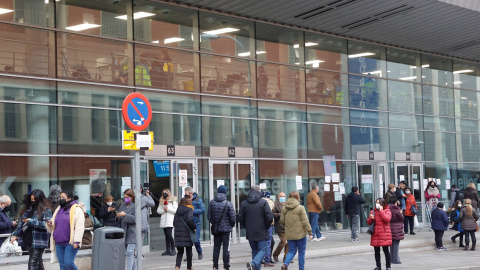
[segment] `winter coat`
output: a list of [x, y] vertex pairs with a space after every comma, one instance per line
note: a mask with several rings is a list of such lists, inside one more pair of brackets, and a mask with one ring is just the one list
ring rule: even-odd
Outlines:
[[166, 201], [168, 202], [167, 208], [167, 212], [165, 212], [163, 208], [164, 206], [164, 201], [160, 199], [160, 203], [157, 209], [157, 213], [161, 215], [160, 222], [160, 228], [163, 228], [174, 227], [173, 225], [174, 221], [174, 217], [178, 207], [177, 199], [174, 195], [173, 197]]
[[393, 241], [394, 240], [403, 240], [404, 238], [404, 222], [403, 224], [404, 217], [399, 206], [392, 204], [388, 205], [388, 206], [391, 212], [391, 216], [390, 227]]
[[125, 212], [126, 215], [123, 217], [117, 218], [117, 221], [122, 229], [124, 230], [125, 234], [125, 244], [136, 244], [136, 232], [135, 209], [135, 203], [131, 202], [133, 203], [128, 204], [124, 203], [121, 204], [118, 210], [118, 212]]
[[33, 215], [30, 220], [26, 223], [28, 227], [32, 230], [32, 237], [33, 239], [31, 248], [36, 249], [43, 249], [48, 247], [49, 238], [49, 234], [47, 227], [46, 221], [52, 219], [52, 211], [48, 208], [42, 213], [40, 221], [38, 218], [36, 207], [34, 210], [30, 209], [24, 212], [16, 229], [12, 234], [13, 235], [21, 238], [23, 233], [22, 228], [24, 224], [23, 219], [27, 218], [30, 211], [34, 211]]
[[[263, 198], [264, 200], [268, 202], [269, 206], [272, 211], [273, 214], [273, 210], [275, 206], [275, 205], [274, 201], [269, 198], [265, 198], [267, 197]], [[272, 225], [271, 223], [272, 227], [275, 223], [275, 217], [272, 221]]]
[[472, 210], [472, 216], [469, 216], [467, 213], [466, 207], [460, 211], [460, 212], [458, 220], [461, 222], [461, 226], [464, 231], [475, 231], [477, 226], [476, 222], [479, 218], [479, 216], [478, 212], [473, 209]]
[[[63, 208], [65, 212], [64, 213], [69, 215], [69, 223], [70, 231], [69, 233], [70, 237], [69, 244], [72, 245], [75, 243], [79, 243], [81, 247], [83, 235], [85, 231], [85, 213], [81, 207], [76, 201], [72, 201], [69, 205]], [[55, 221], [62, 207], [58, 206], [52, 216], [51, 220], [52, 226], [47, 225], [47, 230], [51, 233], [50, 238], [50, 249], [52, 252], [51, 262], [55, 262], [57, 261], [55, 249], [56, 246], [55, 231], [56, 222]], [[61, 232], [61, 228], [57, 229]], [[63, 219], [59, 219], [60, 222]]]
[[[101, 207], [98, 216], [103, 219], [103, 226], [112, 226], [119, 227], [119, 225], [116, 221], [116, 216], [115, 212], [108, 212], [108, 207], [109, 207], [105, 202]], [[118, 209], [119, 205], [115, 202], [114, 201], [111, 207], [113, 207], [116, 209]]]
[[392, 217], [390, 209], [386, 206], [383, 210], [378, 210], [375, 208], [371, 213], [375, 210], [374, 220], [370, 218], [370, 216], [367, 220], [368, 225], [371, 225], [373, 221], [375, 221], [375, 227], [374, 232], [371, 236], [371, 240], [370, 245], [374, 247], [392, 246], [392, 236], [390, 226], [391, 217]]
[[[411, 208], [412, 204], [416, 206], [417, 206], [417, 204], [415, 200], [415, 197], [411, 194], [406, 194], [405, 203], [406, 205], [404, 215], [407, 216], [416, 216], [411, 212]], [[419, 210], [418, 207], [417, 210]]]
[[437, 208], [433, 210], [431, 214], [431, 228], [434, 230], [446, 231], [448, 228], [449, 223], [448, 218], [446, 214], [442, 209]]
[[277, 200], [276, 200], [274, 204], [274, 208], [273, 211], [275, 223], [274, 222], [275, 227], [275, 231], [278, 233], [283, 233], [285, 232], [285, 228], [284, 225], [280, 224], [280, 219], [282, 210], [284, 206]]
[[351, 192], [347, 197], [345, 201], [345, 205], [344, 206], [346, 215], [352, 216], [359, 215], [360, 215], [361, 209], [361, 204], [367, 203], [366, 202], [366, 201], [361, 195], [354, 193], [356, 192]]
[[203, 202], [201, 198], [195, 193], [194, 194], [194, 195], [196, 198], [192, 200], [192, 204], [194, 208], [194, 216], [193, 216], [195, 224], [202, 224], [202, 219], [203, 215], [205, 212], [205, 207]]
[[308, 212], [321, 213], [323, 208], [321, 203], [319, 195], [318, 195], [316, 190], [313, 190], [309, 192], [307, 196], [307, 206]]
[[280, 219], [280, 223], [285, 226], [285, 238], [288, 240], [298, 240], [304, 238], [307, 234], [312, 236], [312, 230], [304, 207], [300, 205], [299, 201], [294, 198], [288, 198], [286, 203], [282, 210]]
[[263, 200], [260, 192], [252, 189], [249, 193], [246, 200], [243, 201], [241, 205], [239, 214], [238, 219], [242, 227], [246, 228], [246, 236], [247, 240], [252, 241], [261, 241], [269, 239], [269, 235], [268, 230], [271, 226], [273, 218], [273, 213], [270, 208], [267, 201]]
[[461, 189], [456, 188], [451, 190], [451, 200], [449, 206], [449, 208], [451, 208], [455, 206], [455, 202], [458, 200], [460, 200], [463, 205], [465, 196], [460, 190]]
[[390, 190], [386, 192], [384, 196], [384, 198], [387, 204], [390, 203], [390, 198], [395, 197], [396, 199], [396, 196], [394, 192], [391, 192]]
[[[233, 227], [235, 226], [236, 220], [236, 215], [234, 210], [233, 205], [230, 201], [226, 200], [226, 194], [221, 193], [217, 193], [216, 197], [210, 201], [207, 215], [208, 219], [211, 224], [218, 224], [218, 229], [219, 232], [231, 232]], [[222, 218], [219, 223], [218, 222], [222, 213], [224, 213]]]
[[450, 216], [450, 220], [454, 222], [452, 229], [461, 232], [463, 232], [463, 230], [460, 223], [459, 218], [460, 212], [462, 208], [457, 208], [453, 210], [452, 209]]
[[148, 231], [149, 227], [149, 207], [154, 207], [155, 205], [155, 203], [152, 197], [150, 196], [146, 196], [142, 194], [141, 195], [141, 230], [144, 231]]
[[476, 211], [478, 208], [479, 202], [480, 200], [477, 192], [476, 189], [469, 187], [466, 190], [465, 195], [465, 199], [470, 199], [471, 201], [471, 205]]
[[[0, 234], [10, 234], [13, 230], [13, 223], [3, 210], [3, 209], [0, 208]], [[4, 238], [0, 238], [0, 245], [3, 244], [3, 243], [6, 238], [6, 237]]]
[[191, 240], [190, 235], [190, 231], [193, 232], [196, 228], [193, 218], [193, 210], [189, 207], [181, 205], [177, 209], [176, 213], [174, 216], [174, 226], [175, 228], [174, 233], [174, 237], [175, 247], [190, 247], [194, 244]]

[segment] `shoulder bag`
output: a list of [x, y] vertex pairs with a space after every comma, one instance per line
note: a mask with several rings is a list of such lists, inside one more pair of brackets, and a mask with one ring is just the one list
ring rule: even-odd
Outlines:
[[[375, 222], [376, 224], [375, 219], [368, 228], [367, 231], [368, 234], [372, 235], [374, 233], [375, 227]], [[375, 215], [374, 209], [373, 211], [372, 209], [372, 214]]]
[[413, 204], [411, 204], [411, 213], [416, 216], [417, 214], [418, 216], [418, 211], [417, 207]]
[[192, 244], [195, 244], [197, 239], [196, 238], [196, 233], [194, 231], [190, 230], [190, 228], [189, 227], [181, 216], [179, 216], [189, 232], [190, 236], [190, 240], [192, 241]]
[[219, 225], [225, 213], [225, 211], [227, 207], [228, 204], [225, 200], [225, 205], [222, 212], [221, 216], [219, 218], [216, 223], [212, 223], [211, 226], [211, 234], [214, 235], [218, 235], [219, 233]]

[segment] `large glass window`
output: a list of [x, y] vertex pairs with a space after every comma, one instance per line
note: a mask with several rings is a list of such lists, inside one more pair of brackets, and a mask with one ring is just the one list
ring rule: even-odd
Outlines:
[[57, 101], [56, 96], [55, 83], [50, 81], [38, 80], [34, 80], [32, 79], [26, 80], [22, 78], [2, 77], [0, 84], [0, 99], [5, 100], [20, 102], [25, 101], [29, 102], [46, 103], [56, 103]]
[[250, 148], [254, 147], [254, 136], [258, 136], [253, 131], [257, 123], [255, 120], [232, 118], [208, 117], [202, 117], [202, 145], [206, 151], [211, 146], [220, 146], [231, 147], [233, 146]]
[[477, 90], [479, 85], [478, 79], [480, 76], [480, 65], [469, 62], [455, 61], [453, 63], [453, 71], [454, 81], [453, 83], [454, 87], [461, 88]]
[[417, 113], [421, 114], [423, 112], [422, 105], [422, 88], [420, 84], [408, 83], [406, 82], [392, 81], [388, 80], [388, 109], [389, 111], [409, 113]]
[[385, 48], [380, 46], [369, 44], [352, 41], [348, 41], [348, 58], [349, 72], [353, 73], [360, 74], [377, 77], [387, 77], [386, 74]]
[[422, 159], [424, 155], [423, 155], [425, 147], [425, 140], [423, 136], [423, 132], [414, 130], [409, 130], [391, 129], [389, 130], [390, 144], [390, 158], [393, 159], [395, 158], [395, 152], [401, 152], [422, 153]]
[[453, 87], [452, 59], [444, 58], [426, 54], [422, 54], [422, 59], [421, 65], [422, 71], [422, 83], [437, 85], [441, 87]]
[[341, 159], [350, 159], [350, 127], [337, 125], [315, 124], [308, 124], [307, 128], [308, 148], [308, 158], [322, 158], [326, 155], [335, 157]]
[[451, 116], [455, 116], [454, 105], [454, 98], [453, 89], [449, 88], [443, 88], [435, 86], [429, 85], [423, 85], [423, 106], [424, 114], [428, 115]]
[[351, 75], [349, 77], [349, 91], [350, 107], [359, 108], [371, 109], [376, 110], [387, 110], [387, 101], [388, 97], [387, 92], [387, 80], [378, 79], [373, 77], [367, 77]]
[[287, 63], [292, 65], [297, 64], [304, 65], [299, 61], [303, 61], [304, 46], [303, 41], [303, 34], [301, 31], [260, 23], [256, 23], [256, 51], [257, 59], [275, 62]]
[[412, 52], [400, 50], [392, 48], [387, 48], [387, 77], [389, 78], [401, 80], [408, 82], [421, 82], [420, 54]]
[[297, 67], [264, 63], [259, 62], [257, 68], [257, 98], [295, 101], [304, 101], [304, 84], [301, 79], [301, 73], [304, 73], [304, 70]]
[[346, 72], [348, 71], [347, 58], [347, 44], [346, 40], [330, 36], [316, 34], [311, 32], [305, 32], [305, 65], [309, 67], [324, 69], [329, 70]]
[[93, 86], [87, 84], [58, 82], [58, 101], [60, 104], [64, 104], [86, 106], [105, 107], [121, 109], [124, 98], [131, 92], [131, 89], [108, 86], [101, 86], [97, 85]]
[[348, 76], [339, 73], [324, 71], [317, 69], [308, 69], [306, 76], [306, 99], [308, 103], [342, 106], [348, 106]]
[[424, 134], [425, 138], [424, 142], [425, 152], [425, 160], [430, 161], [456, 161], [456, 138], [454, 133], [448, 133], [439, 131], [435, 132], [425, 131]]
[[2, 10], [0, 16], [0, 20], [39, 26], [46, 27], [54, 27], [54, 0], [2, 0], [0, 6]]
[[455, 90], [455, 107], [456, 111], [455, 114], [457, 117], [468, 118], [478, 119], [480, 115], [480, 110], [478, 102], [480, 99], [480, 93], [475, 91], [461, 90]]

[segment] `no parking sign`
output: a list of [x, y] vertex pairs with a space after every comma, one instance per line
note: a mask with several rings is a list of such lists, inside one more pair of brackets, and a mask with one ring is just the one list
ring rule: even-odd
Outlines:
[[188, 170], [179, 170], [179, 186], [183, 187], [187, 187], [188, 186], [187, 171]]

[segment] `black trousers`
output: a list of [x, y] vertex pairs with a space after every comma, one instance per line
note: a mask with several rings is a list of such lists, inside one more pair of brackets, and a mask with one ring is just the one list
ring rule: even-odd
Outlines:
[[442, 238], [443, 240], [444, 231], [442, 230], [434, 230], [435, 238], [436, 247], [443, 247], [443, 243]]
[[192, 267], [192, 259], [193, 255], [192, 254], [192, 250], [193, 246], [188, 246], [190, 247], [177, 247], [177, 248], [176, 267], [181, 267], [182, 258], [183, 258], [184, 251], [186, 248], [187, 265], [187, 269], [191, 269]]
[[469, 246], [469, 236], [471, 236], [472, 240], [472, 246], [476, 246], [476, 241], [475, 230], [469, 231], [465, 231], [464, 229], [465, 239], [465, 245], [468, 246]]
[[34, 249], [30, 247], [27, 248], [29, 256], [28, 266], [28, 270], [44, 270], [43, 262], [43, 258], [42, 257], [45, 249]]
[[214, 236], [214, 245], [213, 262], [213, 266], [218, 269], [218, 263], [220, 252], [220, 250], [223, 244], [223, 264], [225, 269], [229, 269], [230, 267], [229, 263], [230, 259], [229, 247], [230, 243], [230, 232], [220, 232], [219, 234], [215, 235]]
[[414, 226], [414, 216], [406, 216], [405, 214], [404, 219], [404, 231], [406, 235], [408, 232], [408, 228], [410, 228], [410, 233], [413, 232]]
[[163, 228], [163, 230], [165, 235], [166, 243], [166, 250], [169, 251], [174, 251], [175, 247], [174, 243], [174, 239], [172, 233], [173, 227], [172, 227]]
[[[386, 267], [389, 268], [391, 267], [391, 258], [388, 246], [383, 246], [382, 248], [385, 255], [386, 263]], [[375, 253], [376, 266], [380, 268], [381, 267], [380, 252], [380, 247], [374, 247]]]
[[464, 232], [462, 231], [456, 234], [452, 237], [454, 239], [458, 237], [460, 237], [460, 245], [461, 245], [463, 244]]

